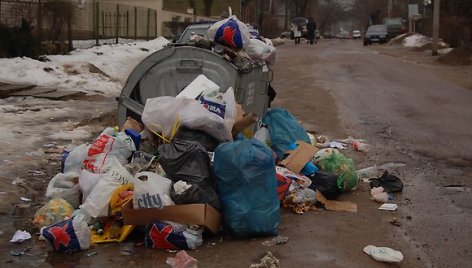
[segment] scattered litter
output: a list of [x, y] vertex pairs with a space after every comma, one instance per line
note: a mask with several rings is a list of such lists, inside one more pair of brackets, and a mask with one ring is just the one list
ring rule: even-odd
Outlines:
[[401, 226], [401, 224], [398, 218], [396, 217], [392, 218], [389, 222], [390, 223], [393, 225], [397, 226]]
[[371, 199], [377, 202], [381, 203], [385, 203], [389, 202], [393, 200], [393, 194], [385, 192], [383, 187], [379, 186], [381, 187], [375, 187], [371, 188], [371, 194], [372, 198]]
[[126, 256], [130, 256], [135, 254], [136, 252], [136, 250], [133, 244], [127, 244], [125, 245], [121, 248], [120, 255]]
[[15, 163], [9, 160], [5, 160], [7, 159], [3, 160], [3, 162], [4, 162], [11, 165], [11, 164]]
[[31, 175], [36, 176], [44, 176], [46, 175], [45, 172], [37, 170], [30, 170], [27, 172]]
[[401, 192], [403, 188], [403, 183], [397, 176], [389, 174], [386, 170], [382, 175], [381, 177], [374, 179], [371, 180], [370, 185], [372, 188], [375, 187], [383, 187], [384, 191], [388, 193], [395, 192]]
[[267, 246], [279, 245], [287, 243], [289, 239], [289, 237], [286, 237], [278, 235], [271, 240], [267, 240], [263, 242], [262, 241], [262, 245]]
[[180, 250], [175, 256], [176, 257], [171, 257], [167, 258], [166, 263], [167, 264], [171, 266], [173, 268], [197, 268], [197, 260], [191, 256], [187, 254], [188, 253], [184, 250]]
[[97, 255], [97, 252], [89, 252], [91, 253], [87, 253], [86, 256], [89, 257]]
[[365, 253], [366, 253], [371, 256], [376, 260], [378, 261], [389, 262], [401, 262], [403, 259], [403, 254], [399, 251], [386, 247], [377, 247], [372, 245], [368, 245], [363, 249]]
[[324, 205], [325, 210], [338, 211], [357, 212], [357, 204], [349, 202], [343, 202], [331, 200], [327, 200], [317, 189], [316, 194], [316, 200], [320, 202]]
[[443, 186], [445, 189], [461, 192], [465, 191], [464, 185], [454, 184], [453, 185], [449, 185]]
[[20, 178], [21, 177], [17, 177], [13, 179], [12, 184], [13, 185], [21, 185], [25, 184], [25, 183], [24, 179]]
[[21, 201], [27, 202], [31, 202], [32, 200], [32, 199], [24, 197], [20, 197]]
[[15, 256], [16, 257], [25, 255], [25, 251], [19, 251], [11, 250], [10, 253], [11, 256]]
[[405, 166], [405, 163], [401, 163], [389, 162], [391, 163], [387, 163], [378, 166], [376, 165], [362, 169], [358, 170], [357, 173], [359, 177], [359, 179], [361, 179], [365, 182], [370, 182], [371, 178], [378, 177], [379, 174], [380, 176], [380, 172], [383, 171], [393, 168], [401, 167]]
[[32, 238], [30, 237], [32, 237], [30, 233], [26, 231], [17, 230], [10, 241], [10, 242], [15, 243], [20, 243], [25, 241]]
[[250, 268], [280, 268], [280, 261], [271, 253], [273, 252], [268, 251], [266, 255], [262, 258], [259, 264], [251, 264]]
[[346, 144], [334, 141], [330, 141], [332, 142], [329, 142], [325, 145], [326, 147], [338, 149], [345, 150], [347, 149]]
[[398, 205], [396, 204], [384, 203], [386, 204], [382, 204], [379, 208], [380, 210], [395, 211], [398, 207]]
[[0, 236], [1, 236], [5, 233], [3, 231], [0, 231]]
[[7, 192], [0, 192], [0, 196], [1, 195], [7, 194]]

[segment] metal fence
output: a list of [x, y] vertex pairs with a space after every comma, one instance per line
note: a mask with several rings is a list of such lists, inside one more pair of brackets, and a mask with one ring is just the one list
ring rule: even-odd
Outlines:
[[0, 24], [12, 27], [20, 27], [23, 22], [28, 22], [32, 27], [34, 34], [42, 41], [67, 42], [73, 40], [84, 40], [91, 39], [95, 40], [95, 44], [99, 44], [101, 39], [114, 39], [117, 44], [120, 39], [149, 39], [157, 37], [158, 30], [157, 11], [153, 9], [120, 4], [104, 3], [96, 1], [89, 1], [82, 4], [64, 0], [36, 0], [32, 1], [22, 0], [17, 1], [11, 0], [0, 0]]

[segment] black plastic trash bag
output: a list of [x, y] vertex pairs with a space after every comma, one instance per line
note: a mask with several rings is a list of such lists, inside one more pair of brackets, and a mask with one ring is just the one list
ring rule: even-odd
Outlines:
[[323, 171], [318, 171], [313, 175], [309, 176], [310, 180], [311, 178], [312, 184], [308, 187], [314, 190], [318, 190], [328, 199], [333, 200], [331, 199], [336, 199], [342, 192], [342, 191], [337, 185], [338, 176], [332, 173]]
[[165, 172], [169, 177], [169, 178], [175, 182], [182, 180], [193, 183], [197, 183], [204, 181], [214, 188], [215, 182], [210, 163], [210, 159], [207, 151], [199, 142], [179, 140], [174, 139], [170, 144], [163, 144], [158, 147], [158, 160]]
[[218, 140], [202, 131], [198, 130], [188, 129], [190, 128], [181, 127], [183, 128], [180, 128], [175, 137], [176, 139], [190, 141], [194, 141], [200, 143], [206, 150], [210, 152], [214, 152], [216, 148], [219, 144]]
[[172, 185], [171, 190], [171, 197], [176, 204], [184, 204], [201, 203], [208, 204], [217, 209], [221, 208], [219, 198], [215, 190], [215, 177], [211, 168], [209, 156], [207, 150], [199, 143], [194, 141], [174, 140], [169, 144], [163, 144], [158, 147], [158, 161], [166, 173], [173, 182], [184, 181], [192, 186], [181, 194], [176, 194]]
[[397, 176], [389, 174], [386, 170], [380, 178], [375, 178], [371, 180], [370, 185], [371, 188], [378, 187], [383, 187], [385, 192], [389, 193], [392, 192], [398, 192], [402, 191], [403, 187], [403, 183]]
[[175, 204], [209, 204], [214, 208], [219, 210], [220, 206], [220, 201], [214, 189], [208, 184], [204, 182], [199, 183], [188, 183], [189, 188], [184, 190], [180, 193], [177, 193], [173, 185], [171, 188], [171, 192], [170, 195]]

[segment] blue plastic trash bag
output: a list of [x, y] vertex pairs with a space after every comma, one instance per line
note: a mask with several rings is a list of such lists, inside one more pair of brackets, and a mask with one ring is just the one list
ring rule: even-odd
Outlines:
[[250, 35], [249, 30], [246, 25], [238, 20], [235, 16], [231, 16], [231, 17], [217, 22], [210, 27], [208, 31], [208, 35], [210, 39], [219, 44], [233, 48], [241, 49], [246, 46], [250, 39]]
[[289, 147], [290, 144], [299, 140], [305, 141], [309, 144], [311, 144], [310, 138], [303, 127], [299, 123], [291, 113], [286, 110], [282, 108], [274, 108], [267, 112], [263, 119], [263, 123], [267, 125], [272, 143], [272, 148], [277, 154], [280, 161], [282, 159], [285, 152]]
[[224, 223], [229, 232], [239, 237], [246, 237], [264, 235], [276, 235], [278, 228], [280, 219], [279, 210], [279, 202], [277, 194], [277, 183], [273, 153], [268, 147], [261, 142], [255, 139], [247, 140], [248, 139], [221, 144], [217, 147], [215, 152], [214, 169], [217, 179], [217, 190], [222, 204], [222, 208]]

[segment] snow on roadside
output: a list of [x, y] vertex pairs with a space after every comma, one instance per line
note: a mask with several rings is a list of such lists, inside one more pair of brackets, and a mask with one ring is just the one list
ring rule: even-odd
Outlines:
[[407, 37], [404, 39], [403, 44], [406, 47], [421, 47], [425, 45], [426, 44], [431, 42], [431, 40], [429, 37], [419, 34], [414, 34], [414, 35]]
[[[47, 57], [50, 61], [43, 62], [29, 58], [24, 57], [20, 58], [0, 58], [0, 81], [16, 83], [29, 83], [41, 86], [46, 86], [59, 87], [64, 89], [77, 90], [90, 94], [95, 93], [107, 95], [111, 96], [119, 94], [128, 76], [135, 66], [143, 59], [152, 53], [164, 47], [169, 41], [164, 38], [160, 37], [153, 40], [121, 44], [106, 45], [95, 47], [88, 49], [78, 49], [70, 53], [70, 55], [52, 55]], [[99, 68], [103, 73], [91, 69], [91, 64]]]

